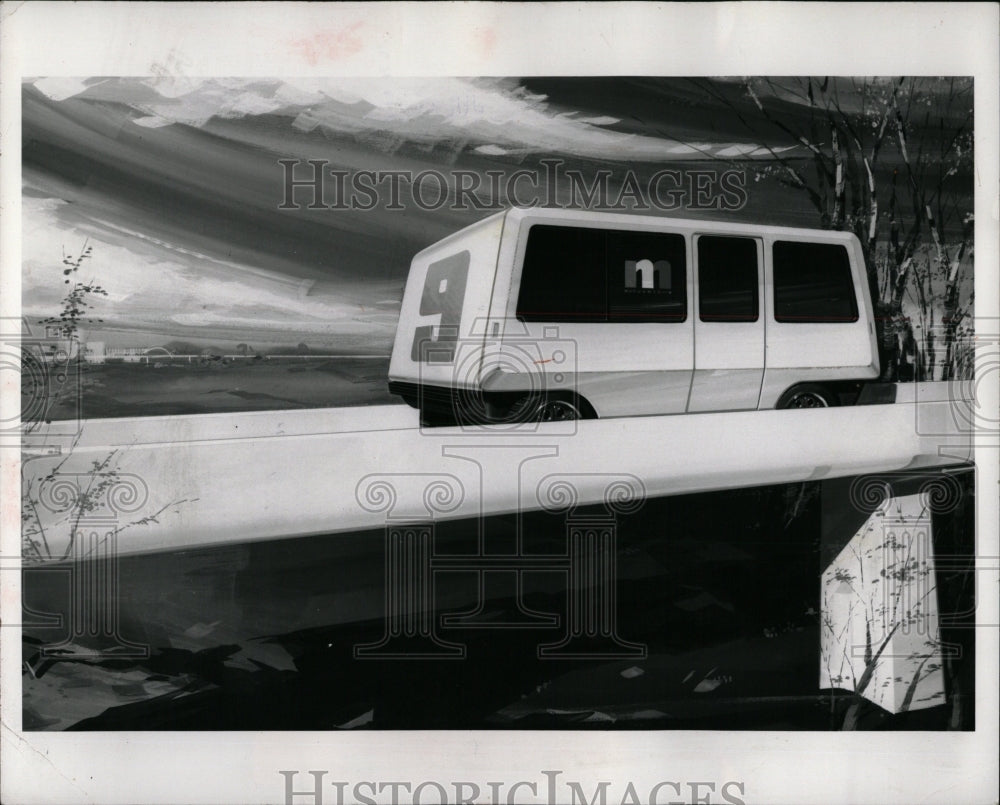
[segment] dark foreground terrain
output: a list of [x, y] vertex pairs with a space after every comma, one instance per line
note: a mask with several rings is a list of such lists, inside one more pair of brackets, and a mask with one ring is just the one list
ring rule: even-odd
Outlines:
[[[23, 717], [25, 730], [402, 729], [413, 728], [842, 730], [849, 708], [856, 729], [974, 730], [975, 677], [973, 580], [974, 504], [968, 471], [962, 505], [934, 519], [935, 553], [951, 558], [938, 566], [936, 583], [942, 615], [942, 638], [953, 650], [946, 673], [946, 702], [928, 709], [893, 716], [843, 691], [820, 690], [820, 573], [859, 519], [848, 507], [848, 481], [802, 484], [648, 500], [641, 510], [618, 520], [612, 635], [567, 643], [574, 600], [566, 571], [540, 565], [567, 550], [567, 522], [561, 514], [525, 513], [518, 563], [539, 566], [532, 570], [479, 570], [461, 566], [476, 544], [476, 521], [435, 522], [431, 546], [435, 561], [452, 564], [434, 572], [431, 610], [411, 611], [413, 620], [396, 622], [396, 639], [387, 642], [386, 534], [382, 529], [122, 558], [113, 599], [119, 634], [111, 641], [68, 633], [50, 617], [69, 612], [71, 571], [48, 566], [26, 570], [23, 645]], [[516, 547], [517, 515], [496, 515], [485, 520], [486, 550], [501, 559]], [[846, 530], [837, 523], [850, 514]]]

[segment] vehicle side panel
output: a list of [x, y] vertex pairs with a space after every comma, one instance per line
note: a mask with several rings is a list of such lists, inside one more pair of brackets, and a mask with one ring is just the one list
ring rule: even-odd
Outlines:
[[858, 319], [854, 322], [817, 322], [809, 323], [783, 322], [775, 320], [773, 246], [776, 240], [788, 241], [823, 242], [818, 235], [765, 236], [765, 303], [767, 326], [765, 369], [759, 408], [773, 408], [784, 391], [797, 383], [873, 379], [879, 375], [878, 353], [874, 325], [874, 313], [867, 282], [861, 249], [856, 239], [839, 235], [826, 242], [845, 243], [849, 248], [851, 273], [858, 310]]
[[[756, 320], [743, 322], [703, 320], [699, 287], [701, 268], [700, 261], [695, 270], [696, 285], [694, 336], [695, 368], [687, 411], [694, 412], [757, 409], [764, 369], [766, 318], [764, 311], [763, 246], [761, 239], [754, 238], [757, 257], [757, 278], [758, 308]], [[698, 235], [694, 239], [694, 253], [698, 254]]]
[[[686, 279], [688, 314], [684, 322], [585, 323], [573, 322], [522, 322], [517, 320], [518, 294], [531, 219], [512, 216], [506, 230], [499, 260], [493, 315], [506, 321], [503, 350], [509, 355], [525, 354], [526, 344], [542, 353], [537, 358], [539, 371], [546, 376], [541, 381], [512, 377], [493, 379], [497, 387], [533, 387], [528, 384], [542, 382], [545, 388], [565, 390], [568, 386], [587, 399], [600, 417], [632, 415], [683, 413], [686, 408], [693, 368], [693, 319], [691, 311], [692, 281], [690, 246], [688, 241]], [[650, 219], [648, 224], [634, 221], [629, 230], [685, 234], [681, 230]], [[579, 226], [574, 220], [564, 221], [551, 213], [544, 219], [547, 224]], [[604, 229], [618, 228], [597, 220], [592, 226]], [[556, 352], [566, 355], [568, 363], [552, 360]]]

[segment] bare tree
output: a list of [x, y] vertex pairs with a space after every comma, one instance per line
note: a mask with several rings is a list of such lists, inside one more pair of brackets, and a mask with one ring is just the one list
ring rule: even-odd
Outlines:
[[819, 227], [855, 232], [862, 245], [867, 273], [880, 324], [885, 379], [948, 379], [968, 370], [967, 353], [973, 298], [971, 283], [973, 244], [972, 186], [962, 187], [972, 168], [972, 81], [960, 78], [828, 78], [783, 79], [759, 78], [742, 80], [743, 97], [736, 98], [715, 82], [697, 80], [698, 87], [736, 115], [749, 132], [765, 141], [770, 160], [756, 170], [758, 179], [771, 179], [802, 192], [816, 213]]

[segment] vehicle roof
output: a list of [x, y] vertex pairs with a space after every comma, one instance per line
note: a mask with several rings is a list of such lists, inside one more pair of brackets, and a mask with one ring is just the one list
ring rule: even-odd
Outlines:
[[854, 232], [811, 228], [801, 228], [747, 223], [740, 221], [723, 221], [628, 213], [615, 213], [596, 210], [567, 209], [554, 207], [513, 207], [492, 214], [453, 233], [427, 246], [415, 255], [414, 259], [424, 259], [458, 242], [466, 241], [500, 219], [505, 219], [516, 227], [523, 223], [547, 221], [569, 225], [605, 225], [615, 228], [631, 228], [651, 230], [667, 227], [695, 232], [717, 232], [731, 234], [807, 238], [826, 242], [859, 243]]
[[502, 210], [462, 228], [427, 246], [415, 255], [414, 259], [424, 257], [432, 253], [439, 251], [441, 247], [446, 247], [456, 241], [464, 240], [470, 235], [475, 234], [478, 230], [487, 228], [492, 223], [507, 216], [509, 210]]
[[601, 223], [619, 227], [655, 228], [665, 226], [704, 231], [744, 232], [748, 234], [765, 235], [764, 234], [820, 238], [832, 241], [852, 241], [857, 239], [853, 232], [813, 228], [801, 228], [747, 223], [735, 220], [727, 221], [683, 218], [663, 215], [659, 216], [630, 213], [613, 213], [604, 211], [537, 207], [529, 208], [514, 207], [506, 211], [511, 222], [555, 220], [565, 222], [587, 224]]

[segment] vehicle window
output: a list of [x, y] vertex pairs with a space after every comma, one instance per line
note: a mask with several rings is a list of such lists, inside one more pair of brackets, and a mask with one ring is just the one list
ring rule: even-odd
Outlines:
[[607, 314], [606, 286], [604, 265], [605, 249], [605, 234], [602, 230], [548, 225], [535, 225], [530, 228], [524, 261], [516, 315], [524, 321], [579, 322], [605, 321]]
[[682, 235], [541, 225], [534, 225], [529, 232], [516, 313], [524, 321], [586, 322], [605, 321], [623, 322], [684, 321], [686, 317], [686, 266], [685, 241]]
[[802, 323], [853, 322], [858, 320], [858, 311], [847, 250], [844, 245], [801, 242], [776, 241], [773, 248], [775, 320], [781, 322]]
[[742, 237], [702, 236], [698, 238], [698, 260], [699, 316], [703, 322], [756, 322], [759, 315], [759, 285], [757, 243], [754, 239]]
[[686, 282], [686, 253], [684, 236], [676, 234], [608, 230], [607, 238], [608, 320], [615, 322], [684, 322], [687, 315]]

